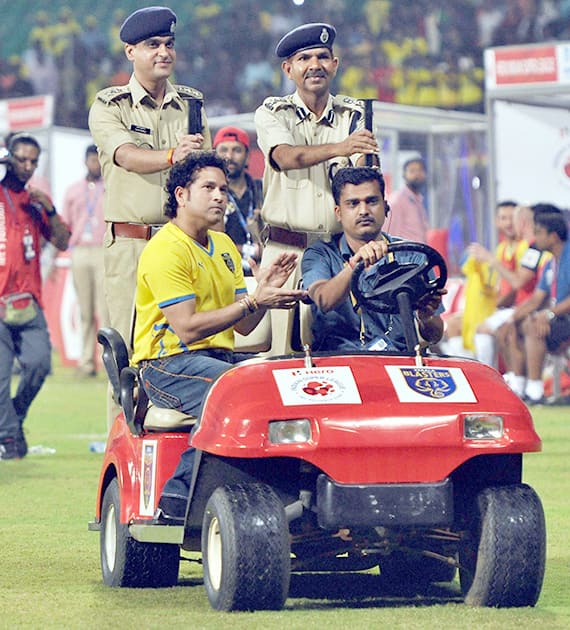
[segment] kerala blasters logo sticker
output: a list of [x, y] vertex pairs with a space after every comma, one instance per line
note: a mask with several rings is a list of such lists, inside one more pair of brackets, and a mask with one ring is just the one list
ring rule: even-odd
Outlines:
[[139, 510], [141, 515], [153, 516], [154, 512], [154, 501], [156, 477], [156, 458], [157, 440], [144, 440], [142, 444], [142, 448], [140, 486], [140, 499]]
[[426, 371], [422, 369], [415, 368], [410, 370], [402, 370], [402, 374], [409, 386], [415, 391], [432, 398], [444, 398], [454, 392], [456, 388], [455, 384], [448, 370], [432, 370]]
[[461, 368], [431, 367], [419, 367], [413, 366], [405, 367], [401, 366], [386, 366], [386, 370], [392, 382], [400, 402], [459, 402], [463, 403], [476, 402], [475, 396]]
[[235, 265], [233, 260], [231, 257], [230, 253], [226, 252], [225, 252], [221, 254], [223, 260], [230, 271], [230, 272], [235, 273]]
[[354, 377], [350, 368], [346, 366], [340, 367], [285, 369], [273, 370], [273, 376], [275, 380], [284, 406], [300, 405], [347, 404], [361, 404], [361, 398]]

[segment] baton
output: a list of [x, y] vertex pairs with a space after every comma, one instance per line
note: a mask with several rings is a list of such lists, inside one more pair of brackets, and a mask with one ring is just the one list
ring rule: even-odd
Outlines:
[[[364, 99], [365, 121], [365, 128], [373, 133], [373, 105], [374, 99]], [[365, 162], [366, 166], [370, 167], [374, 166], [374, 156], [371, 154], [366, 154], [365, 158]]]
[[196, 134], [201, 133], [203, 129], [201, 112], [202, 106], [202, 101], [197, 99], [189, 99], [188, 102], [188, 126], [190, 134]]

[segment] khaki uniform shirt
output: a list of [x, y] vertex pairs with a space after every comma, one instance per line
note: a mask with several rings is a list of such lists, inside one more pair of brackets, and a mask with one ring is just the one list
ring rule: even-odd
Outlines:
[[254, 114], [258, 143], [265, 157], [263, 218], [268, 224], [295, 231], [335, 233], [341, 230], [334, 214], [334, 202], [331, 190], [331, 178], [336, 168], [355, 164], [361, 154], [354, 155], [349, 158], [337, 157], [307, 168], [281, 171], [271, 158], [271, 152], [276, 146], [284, 144], [293, 146], [306, 145], [319, 145], [339, 142], [345, 139], [351, 132], [364, 128], [364, 111], [362, 102], [342, 95], [334, 96], [330, 95], [328, 103], [321, 117], [317, 119], [308, 109], [297, 92], [289, 96], [267, 98]]
[[[133, 75], [127, 85], [107, 88], [99, 92], [89, 112], [89, 126], [94, 142], [98, 148], [106, 192], [104, 206], [105, 220], [109, 222], [127, 222], [151, 224], [163, 224], [166, 220], [163, 211], [166, 195], [164, 189], [169, 169], [149, 174], [130, 172], [117, 165], [114, 160], [115, 151], [123, 144], [131, 143], [139, 147], [158, 150], [166, 150], [176, 146], [180, 137], [188, 132], [188, 99], [202, 99], [202, 93], [190, 87], [167, 84], [165, 96], [161, 106], [150, 96]], [[211, 139], [205, 115], [202, 109], [204, 149], [211, 149]]]

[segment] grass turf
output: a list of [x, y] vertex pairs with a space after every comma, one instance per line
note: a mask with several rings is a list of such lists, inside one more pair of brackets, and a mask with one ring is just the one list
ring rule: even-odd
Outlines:
[[542, 594], [535, 609], [469, 609], [460, 602], [457, 585], [434, 586], [420, 595], [391, 593], [375, 574], [358, 574], [327, 576], [293, 576], [290, 596], [283, 611], [227, 614], [212, 612], [202, 586], [201, 567], [196, 563], [182, 562], [178, 587], [158, 590], [113, 589], [103, 586], [99, 569], [99, 535], [87, 531], [87, 522], [93, 517], [98, 475], [102, 456], [89, 451], [89, 443], [105, 439], [105, 378], [78, 380], [70, 368], [56, 367], [33, 405], [26, 423], [29, 444], [56, 448], [56, 454], [30, 455], [22, 461], [0, 462], [0, 597], [1, 607], [0, 628], [160, 628], [186, 625], [195, 629], [211, 629], [231, 624], [232, 629], [259, 628], [315, 629], [366, 628], [518, 628], [535, 624], [545, 629], [570, 627], [570, 599], [568, 592], [570, 557], [570, 507], [568, 487], [570, 476], [570, 407], [544, 407], [533, 410], [536, 426], [544, 442], [544, 451], [525, 458], [525, 478], [540, 494], [546, 511], [548, 539], [547, 567]]

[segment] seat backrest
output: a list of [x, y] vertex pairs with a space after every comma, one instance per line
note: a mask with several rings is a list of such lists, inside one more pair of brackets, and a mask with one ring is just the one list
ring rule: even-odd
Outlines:
[[103, 349], [102, 354], [102, 360], [112, 387], [114, 400], [117, 404], [121, 404], [121, 389], [120, 376], [123, 369], [129, 365], [129, 356], [125, 342], [117, 330], [110, 328], [101, 328], [98, 332], [97, 338]]
[[[246, 352], [255, 353], [266, 352], [271, 349], [272, 335], [270, 312], [267, 311], [258, 325], [249, 335], [243, 336], [236, 331], [234, 332], [235, 348], [235, 352]], [[247, 290], [252, 295], [257, 285], [256, 281], [254, 277], [247, 276], [245, 279]]]

